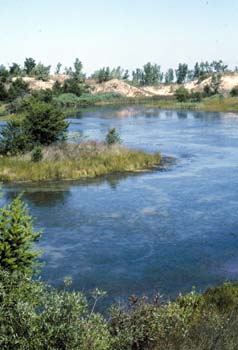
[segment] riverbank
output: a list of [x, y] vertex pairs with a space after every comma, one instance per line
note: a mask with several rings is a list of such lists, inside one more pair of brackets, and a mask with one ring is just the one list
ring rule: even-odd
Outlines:
[[143, 171], [162, 166], [162, 157], [160, 153], [149, 154], [142, 151], [128, 149], [119, 145], [107, 146], [102, 143], [92, 142], [88, 142], [81, 144], [68, 144], [64, 143], [56, 146], [45, 147], [42, 152], [42, 160], [35, 162], [32, 159], [32, 154], [30, 153], [13, 157], [4, 156], [0, 158], [0, 181], [5, 182], [36, 182], [56, 180], [76, 180], [82, 178], [91, 178], [112, 173], [121, 172]]
[[[117, 106], [140, 105], [147, 107], [151, 107], [163, 109], [184, 110], [193, 110], [209, 112], [219, 112], [230, 113], [228, 112], [238, 113], [238, 97], [228, 97], [214, 96], [202, 99], [201, 102], [179, 102], [173, 97], [158, 97], [160, 96], [138, 98], [130, 97], [125, 97], [113, 94], [104, 94], [103, 96], [91, 95], [90, 94], [79, 98], [66, 101], [62, 99], [60, 104], [58, 100], [58, 106], [63, 112], [66, 118], [73, 116], [77, 113], [80, 107], [90, 107], [97, 106], [101, 107], [106, 106]], [[15, 118], [17, 114], [9, 114], [7, 111], [6, 105], [0, 105], [0, 121], [8, 121]]]

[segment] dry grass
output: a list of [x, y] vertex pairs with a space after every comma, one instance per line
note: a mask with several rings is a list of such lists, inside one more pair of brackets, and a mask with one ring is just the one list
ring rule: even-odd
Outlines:
[[88, 142], [81, 144], [71, 144], [61, 143], [63, 144], [48, 147], [43, 150], [43, 159], [39, 162], [31, 162], [31, 153], [20, 156], [12, 157], [4, 157], [0, 158], [0, 181], [7, 182], [31, 182], [57, 180], [79, 179], [85, 177], [94, 177], [110, 173], [117, 172], [138, 171], [152, 168], [160, 165], [162, 157], [160, 153], [148, 154], [142, 151], [128, 149], [118, 145], [109, 147], [101, 143], [93, 142]]

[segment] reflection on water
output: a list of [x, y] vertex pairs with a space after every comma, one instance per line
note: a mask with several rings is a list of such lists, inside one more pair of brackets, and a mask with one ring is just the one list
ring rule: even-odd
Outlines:
[[124, 108], [93, 108], [81, 110], [82, 118], [71, 120], [70, 132], [82, 132], [85, 137], [102, 140], [109, 128], [116, 126], [126, 146], [142, 149], [151, 152], [160, 150], [165, 154], [177, 157], [179, 162], [167, 171], [157, 171], [140, 174], [122, 174], [87, 180], [72, 182], [17, 186], [4, 186], [2, 202], [11, 200], [17, 193], [24, 191], [24, 198], [30, 206], [31, 213], [36, 219], [37, 229], [45, 229], [39, 246], [45, 250], [43, 258], [47, 262], [42, 271], [42, 279], [61, 287], [64, 276], [71, 275], [74, 281], [74, 288], [87, 291], [97, 286], [108, 291], [109, 300], [121, 298], [133, 293], [142, 294], [152, 294], [158, 291], [165, 295], [174, 295], [180, 291], [189, 291], [194, 284], [199, 290], [229, 279], [238, 279], [238, 214], [238, 181], [237, 170], [238, 148], [238, 117], [233, 114], [227, 114], [178, 111], [165, 111], [155, 108], [133, 107]]

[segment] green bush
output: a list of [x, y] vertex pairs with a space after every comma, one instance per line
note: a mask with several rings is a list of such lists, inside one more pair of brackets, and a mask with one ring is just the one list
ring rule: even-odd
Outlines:
[[68, 126], [68, 123], [65, 121], [63, 113], [52, 105], [48, 103], [42, 102], [31, 97], [23, 100], [24, 106], [20, 104], [20, 109], [24, 114], [24, 118], [20, 120], [16, 120], [8, 122], [1, 132], [0, 145], [0, 151], [3, 155], [8, 153], [12, 155], [25, 152], [33, 149], [35, 145], [49, 145], [57, 141], [61, 141], [65, 139]]
[[237, 97], [238, 95], [238, 86], [236, 86], [232, 88], [230, 92], [230, 95], [233, 97]]
[[1, 131], [0, 146], [0, 153], [6, 155], [16, 155], [20, 153], [22, 153], [30, 149], [31, 147], [29, 136], [25, 131], [25, 127], [23, 121], [19, 119], [15, 119], [9, 121], [6, 126], [3, 127]]
[[190, 96], [188, 90], [183, 87], [180, 88], [175, 91], [175, 96], [178, 102], [184, 102], [188, 101]]
[[113, 128], [109, 130], [107, 134], [105, 139], [105, 143], [109, 146], [115, 144], [119, 144], [121, 143], [121, 139], [118, 133], [115, 128]]
[[33, 150], [32, 149], [31, 160], [34, 162], [38, 162], [42, 160], [43, 156], [42, 150], [43, 152], [42, 146], [35, 146]]
[[18, 78], [12, 82], [8, 91], [8, 97], [10, 101], [12, 101], [18, 97], [24, 97], [29, 91], [29, 84], [26, 82], [21, 78]]

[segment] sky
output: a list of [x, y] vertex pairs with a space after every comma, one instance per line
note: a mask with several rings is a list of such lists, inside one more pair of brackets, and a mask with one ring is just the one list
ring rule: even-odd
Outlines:
[[88, 74], [101, 67], [106, 66], [114, 67], [119, 66], [130, 70], [142, 66], [149, 61], [161, 65], [163, 70], [171, 67], [175, 68], [179, 62], [186, 62], [192, 67], [196, 61], [221, 59], [231, 67], [238, 66], [238, 0], [100, 0], [40, 0], [0, 0], [0, 12], [1, 16], [0, 25], [0, 64], [8, 65], [14, 62], [23, 63], [26, 57], [31, 57], [53, 67], [60, 61], [64, 66], [70, 66], [77, 56], [83, 63], [84, 69]]

